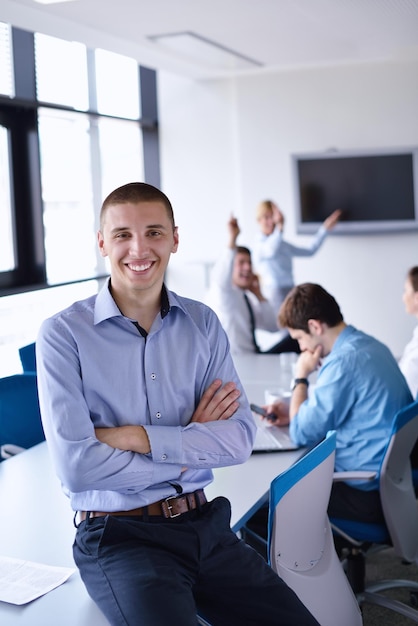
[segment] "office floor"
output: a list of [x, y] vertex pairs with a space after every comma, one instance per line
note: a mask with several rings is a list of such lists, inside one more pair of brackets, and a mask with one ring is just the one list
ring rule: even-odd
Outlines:
[[[366, 574], [367, 580], [373, 580], [397, 578], [411, 580], [418, 582], [418, 568], [416, 564], [404, 565], [394, 553], [392, 549], [386, 549], [369, 556]], [[412, 620], [387, 609], [369, 604], [364, 604], [362, 609], [363, 615], [363, 626], [411, 626]], [[409, 603], [409, 592], [403, 589], [399, 589], [385, 592], [387, 596]]]

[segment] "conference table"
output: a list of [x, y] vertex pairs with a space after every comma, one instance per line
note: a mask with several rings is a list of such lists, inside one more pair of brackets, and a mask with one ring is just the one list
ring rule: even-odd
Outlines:
[[[75, 529], [73, 525], [73, 512], [51, 465], [47, 444], [44, 442], [26, 451], [0, 463], [0, 556], [11, 557], [44, 564], [65, 567], [75, 567], [72, 555], [72, 546]], [[220, 495], [230, 499], [232, 509], [231, 526], [236, 532], [260, 505], [267, 501], [269, 487], [272, 479], [299, 459], [305, 452], [300, 450], [252, 455], [246, 463], [236, 466], [214, 469], [214, 481], [205, 490], [209, 500]], [[105, 626], [109, 623], [90, 598], [76, 570], [64, 584], [28, 604], [21, 606], [0, 602], [0, 623], [6, 626], [76, 626]], [[250, 401], [261, 402], [265, 385], [274, 382], [275, 374], [265, 383], [263, 367], [267, 369], [274, 364], [276, 356], [269, 355], [270, 363], [256, 363], [257, 371], [252, 370], [250, 361], [237, 364], [246, 392], [253, 394]]]

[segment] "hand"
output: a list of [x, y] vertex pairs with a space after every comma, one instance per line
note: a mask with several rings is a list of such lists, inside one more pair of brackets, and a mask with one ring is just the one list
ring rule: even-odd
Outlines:
[[323, 226], [327, 229], [325, 230], [329, 230], [333, 229], [339, 220], [343, 212], [342, 210], [338, 209], [332, 213], [327, 217], [323, 223]]
[[235, 247], [237, 238], [240, 233], [240, 229], [237, 218], [236, 218], [232, 216], [228, 222], [229, 239], [230, 243], [230, 247], [233, 248]]
[[267, 418], [261, 418], [276, 426], [285, 426], [289, 424], [289, 403], [281, 400], [278, 400], [273, 403], [269, 405], [264, 405], [263, 407], [267, 412], [267, 414], [276, 416], [274, 420], [270, 418], [267, 421]]
[[149, 440], [145, 429], [141, 426], [133, 426], [127, 425], [127, 426], [104, 428], [95, 428], [96, 439], [116, 449], [135, 452], [143, 454], [148, 454], [151, 450]]
[[319, 345], [312, 351], [305, 350], [300, 354], [296, 363], [295, 370], [295, 378], [306, 378], [314, 371], [319, 367], [322, 355], [322, 346]]
[[248, 287], [248, 290], [254, 294], [256, 296], [259, 301], [264, 301], [265, 299], [261, 291], [259, 276], [255, 274], [252, 274], [251, 282], [250, 283]]
[[272, 204], [273, 216], [273, 221], [278, 229], [282, 231], [284, 227], [284, 223], [285, 219], [283, 214], [279, 208], [276, 204]]
[[229, 382], [223, 385], [221, 379], [216, 379], [208, 388], [204, 393], [190, 421], [202, 423], [213, 421], [229, 419], [236, 411], [240, 406], [237, 400], [240, 395], [240, 391], [236, 387], [235, 383]]

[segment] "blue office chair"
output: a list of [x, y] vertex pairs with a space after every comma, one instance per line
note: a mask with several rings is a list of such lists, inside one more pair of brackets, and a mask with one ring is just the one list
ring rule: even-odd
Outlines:
[[41, 421], [37, 387], [37, 378], [35, 373], [31, 372], [0, 378], [0, 459], [5, 459], [24, 449], [28, 448], [39, 443], [45, 439]]
[[36, 363], [35, 346], [34, 342], [19, 348], [19, 355], [23, 370], [23, 372], [36, 372]]
[[[410, 453], [418, 437], [418, 400], [396, 413], [393, 423], [391, 434], [379, 472], [379, 489], [385, 521], [384, 525], [370, 524], [348, 520], [332, 518], [331, 523], [334, 532], [345, 541], [349, 549], [347, 574], [360, 604], [367, 602], [391, 609], [418, 623], [418, 611], [405, 604], [378, 593], [387, 589], [403, 587], [411, 591], [411, 604], [418, 606], [418, 583], [408, 580], [384, 580], [365, 586], [365, 567], [367, 563], [367, 551], [374, 546], [393, 546], [395, 554], [407, 563], [418, 563], [418, 507], [413, 484], [410, 459]], [[339, 477], [346, 480], [351, 478], [350, 472], [339, 473]]]
[[362, 620], [360, 608], [335, 550], [332, 532], [327, 515], [327, 510], [333, 478], [336, 441], [336, 431], [331, 431], [326, 438], [291, 467], [274, 479], [271, 484], [268, 529], [268, 548], [270, 565], [293, 590], [322, 626], [361, 626]]

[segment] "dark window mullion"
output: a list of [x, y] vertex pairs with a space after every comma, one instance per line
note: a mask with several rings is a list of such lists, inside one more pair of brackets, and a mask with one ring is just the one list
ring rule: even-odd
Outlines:
[[44, 239], [40, 177], [39, 148], [36, 111], [28, 110], [14, 111], [12, 129], [12, 164], [14, 187], [15, 211], [15, 222], [17, 242], [17, 285], [37, 285], [45, 282], [45, 262]]
[[139, 82], [141, 109], [141, 113], [143, 140], [143, 149], [144, 175], [145, 181], [159, 188], [161, 184], [160, 175], [160, 158], [159, 143], [158, 120], [158, 112], [156, 74], [154, 70], [140, 66], [139, 69]]
[[12, 27], [12, 40], [16, 98], [21, 102], [27, 102], [32, 106], [24, 107], [17, 107], [10, 111], [12, 119], [12, 166], [14, 185], [15, 211], [15, 222], [17, 241], [17, 286], [36, 286], [45, 282], [45, 258], [41, 187], [40, 179], [39, 141], [37, 124], [34, 33]]

